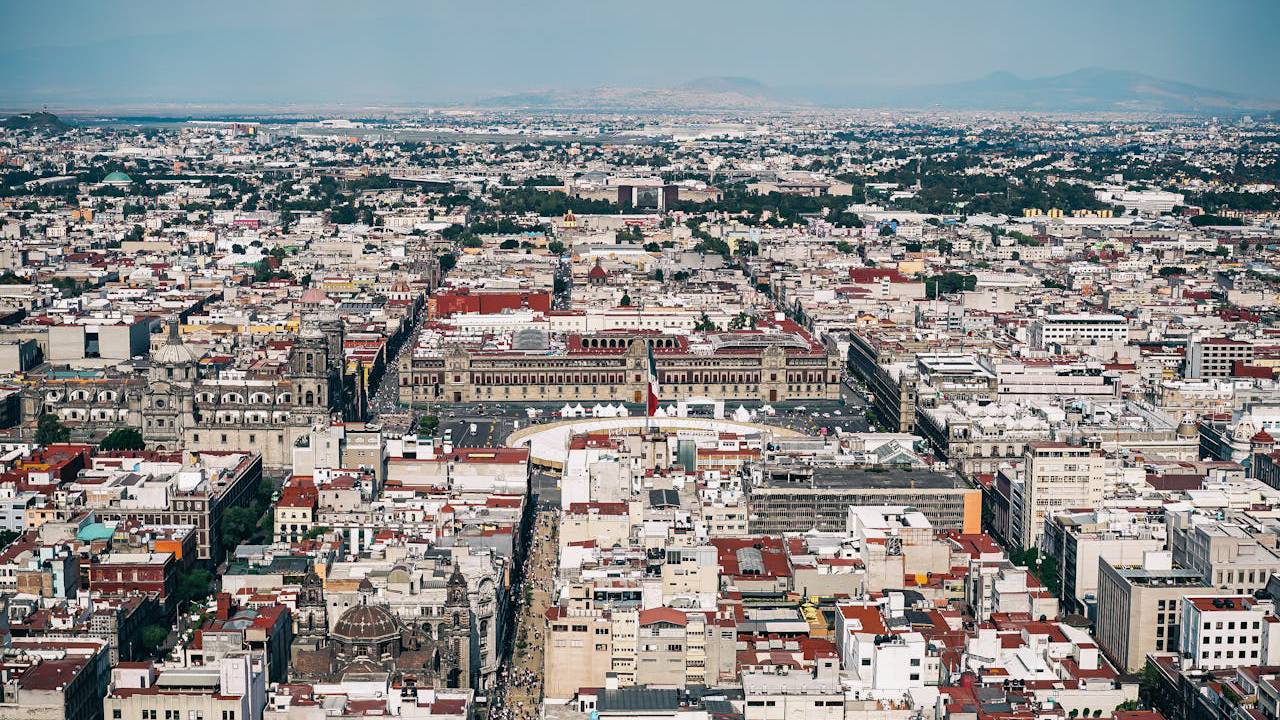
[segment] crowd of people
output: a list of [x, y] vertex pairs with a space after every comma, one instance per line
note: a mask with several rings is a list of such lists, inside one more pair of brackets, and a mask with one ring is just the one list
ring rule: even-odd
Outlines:
[[542, 668], [544, 633], [542, 618], [552, 592], [557, 559], [555, 536], [557, 518], [554, 512], [540, 512], [535, 515], [529, 557], [516, 587], [517, 643], [499, 670], [496, 686], [489, 700], [488, 720], [535, 720], [539, 717], [543, 687]]

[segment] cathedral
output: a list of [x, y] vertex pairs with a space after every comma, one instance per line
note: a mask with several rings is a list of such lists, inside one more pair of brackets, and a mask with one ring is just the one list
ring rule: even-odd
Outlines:
[[342, 351], [344, 332], [340, 319], [320, 314], [304, 317], [298, 337], [289, 343], [285, 362], [256, 362], [222, 369], [204, 362], [182, 342], [176, 322], [170, 322], [166, 340], [152, 351], [144, 379], [114, 371], [97, 378], [78, 377], [71, 383], [51, 374], [23, 391], [23, 422], [33, 428], [40, 415], [53, 412], [68, 426], [131, 427], [138, 428], [151, 450], [241, 450], [261, 453], [266, 468], [282, 468], [291, 465], [293, 444], [317, 424], [327, 424], [332, 412], [346, 410]]
[[447, 582], [446, 599], [441, 615], [424, 616], [421, 622], [411, 624], [401, 619], [385, 604], [377, 602], [372, 584], [366, 579], [360, 583], [357, 603], [343, 611], [329, 630], [322, 582], [313, 572], [305, 578], [298, 604], [299, 633], [290, 674], [292, 680], [307, 682], [333, 682], [348, 679], [366, 679], [390, 677], [397, 681], [438, 688], [465, 688], [470, 686], [471, 613], [466, 581], [456, 563]]

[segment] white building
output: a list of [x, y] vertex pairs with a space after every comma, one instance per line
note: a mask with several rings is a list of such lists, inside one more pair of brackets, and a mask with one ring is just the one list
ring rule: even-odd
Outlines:
[[1269, 600], [1260, 600], [1248, 595], [1233, 595], [1223, 596], [1202, 595], [1187, 597], [1183, 605], [1180, 648], [1195, 668], [1209, 670], [1245, 666], [1270, 665], [1280, 659], [1280, 627], [1276, 620], [1273, 603]]
[[1044, 349], [1048, 345], [1099, 345], [1127, 343], [1129, 335], [1129, 320], [1123, 316], [1108, 314], [1078, 313], [1080, 314], [1055, 314], [1036, 319], [1030, 326], [1030, 342], [1037, 349]]

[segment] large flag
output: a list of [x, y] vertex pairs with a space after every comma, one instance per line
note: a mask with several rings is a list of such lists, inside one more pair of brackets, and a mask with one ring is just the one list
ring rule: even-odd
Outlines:
[[648, 342], [648, 377], [647, 400], [647, 415], [651, 417], [654, 416], [659, 406], [659, 383], [653, 349], [653, 342]]

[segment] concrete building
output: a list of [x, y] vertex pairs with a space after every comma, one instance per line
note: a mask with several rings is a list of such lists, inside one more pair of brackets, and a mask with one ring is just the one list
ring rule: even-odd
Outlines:
[[1096, 639], [1108, 658], [1123, 672], [1137, 672], [1145, 664], [1147, 655], [1153, 652], [1179, 652], [1183, 598], [1188, 594], [1208, 588], [1195, 570], [1175, 566], [1171, 555], [1166, 552], [1147, 552], [1139, 565], [1115, 566], [1100, 556], [1098, 563], [1098, 577]]
[[936, 529], [972, 533], [979, 532], [981, 525], [981, 491], [956, 476], [924, 470], [798, 465], [776, 465], [748, 470], [753, 477], [747, 490], [751, 516], [751, 533], [777, 535], [814, 529], [825, 531], [845, 530], [849, 506], [910, 506], [920, 511]]
[[1055, 513], [1046, 522], [1045, 533], [1040, 546], [1044, 555], [1055, 559], [1058, 568], [1062, 602], [1066, 611], [1083, 613], [1092, 618], [1096, 617], [1099, 558], [1104, 559], [1117, 567], [1127, 567], [1141, 564], [1145, 553], [1165, 550], [1166, 532], [1163, 514], [1099, 509], [1095, 511], [1071, 511]]
[[1103, 497], [1105, 476], [1105, 458], [1094, 449], [1057, 442], [1039, 442], [1028, 445], [1022, 470], [1018, 479], [1011, 483], [1012, 492], [1010, 513], [1012, 542], [1023, 548], [1034, 548], [1039, 546], [1046, 519], [1061, 509], [1096, 507]]
[[1205, 670], [1216, 670], [1246, 666], [1270, 666], [1280, 660], [1280, 625], [1277, 621], [1274, 604], [1270, 599], [1261, 600], [1249, 595], [1189, 595], [1183, 603], [1181, 617], [1181, 650], [1193, 668]]
[[1082, 313], [1080, 314], [1055, 314], [1036, 319], [1031, 324], [1029, 332], [1030, 345], [1037, 349], [1043, 349], [1051, 345], [1106, 345], [1115, 344], [1124, 345], [1128, 342], [1129, 320], [1121, 315], [1111, 315]]
[[1234, 366], [1237, 362], [1246, 365], [1251, 364], [1254, 358], [1254, 345], [1250, 342], [1234, 340], [1226, 338], [1209, 338], [1191, 342], [1187, 354], [1185, 377], [1189, 379], [1223, 378], [1232, 376]]
[[106, 718], [120, 720], [125, 718], [170, 719], [205, 718], [209, 720], [261, 720], [266, 703], [266, 675], [265, 658], [247, 653], [225, 656], [215, 665], [207, 667], [175, 668], [159, 670], [149, 663], [116, 668], [112, 673], [111, 688], [101, 702]]

